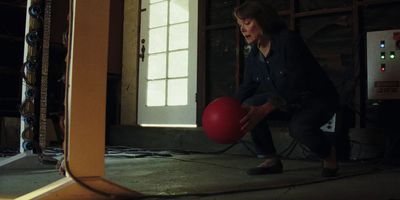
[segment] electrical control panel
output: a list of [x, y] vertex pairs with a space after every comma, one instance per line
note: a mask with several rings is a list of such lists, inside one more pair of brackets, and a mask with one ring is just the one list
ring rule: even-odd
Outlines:
[[368, 100], [377, 100], [400, 99], [400, 29], [397, 30], [391, 30], [368, 32], [366, 38], [367, 36], [367, 88]]

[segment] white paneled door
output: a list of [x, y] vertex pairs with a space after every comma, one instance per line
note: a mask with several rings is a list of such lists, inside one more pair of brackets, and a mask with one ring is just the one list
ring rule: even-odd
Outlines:
[[196, 98], [197, 64], [197, 30], [198, 0], [142, 0], [141, 17], [139, 72], [138, 124], [144, 126], [188, 127], [194, 127], [196, 123]]

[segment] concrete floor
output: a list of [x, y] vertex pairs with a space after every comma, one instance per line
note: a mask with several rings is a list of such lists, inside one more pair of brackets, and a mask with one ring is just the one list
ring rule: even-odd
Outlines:
[[[111, 157], [106, 157], [106, 178], [121, 185], [149, 196], [145, 199], [199, 199], [203, 200], [246, 199], [277, 199], [281, 200], [292, 199], [384, 199], [391, 200], [400, 199], [400, 168], [383, 168], [371, 163], [353, 162], [341, 163], [340, 177], [328, 179], [320, 177], [320, 163], [315, 161], [295, 160], [283, 160], [285, 170], [283, 174], [274, 175], [248, 176], [245, 170], [258, 164], [263, 160], [254, 157], [225, 154], [214, 155], [208, 154], [169, 154], [172, 156], [151, 156], [139, 158]], [[46, 169], [34, 169], [26, 170], [0, 169], [0, 198], [12, 199], [19, 196], [44, 186], [63, 177], [51, 165]]]

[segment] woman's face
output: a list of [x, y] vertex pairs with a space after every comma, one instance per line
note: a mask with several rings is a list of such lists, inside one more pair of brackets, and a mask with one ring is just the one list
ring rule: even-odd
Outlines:
[[240, 28], [240, 30], [242, 34], [246, 40], [248, 44], [252, 44], [257, 43], [262, 36], [263, 35], [261, 27], [258, 24], [256, 20], [252, 19], [241, 19], [237, 18], [237, 22]]

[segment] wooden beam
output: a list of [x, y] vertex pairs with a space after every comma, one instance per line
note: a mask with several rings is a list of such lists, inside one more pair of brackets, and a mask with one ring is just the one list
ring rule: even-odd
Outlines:
[[223, 24], [218, 24], [210, 25], [206, 26], [206, 28], [207, 32], [209, 30], [217, 30], [226, 29], [235, 28], [236, 26], [236, 24], [234, 23], [225, 23]]
[[278, 14], [281, 16], [288, 16], [292, 13], [291, 12], [290, 10], [281, 10], [283, 11], [279, 11]]
[[312, 11], [300, 12], [295, 14], [296, 19], [297, 18], [313, 16], [321, 15], [332, 14], [343, 13], [347, 12], [351, 12], [353, 9], [353, 7], [351, 6], [346, 6], [348, 7], [334, 8], [324, 9], [320, 9]]
[[379, 5], [387, 4], [396, 3], [400, 3], [400, 1], [398, 0], [364, 0], [360, 2], [357, 3], [361, 6]]
[[294, 30], [296, 29], [296, 13], [298, 9], [298, 4], [297, 0], [290, 0], [290, 4], [289, 13], [290, 11], [289, 18], [290, 18], [289, 21], [289, 29]]
[[204, 109], [206, 105], [206, 59], [207, 59], [206, 55], [207, 49], [206, 50], [207, 26], [206, 20], [207, 14], [207, 1], [203, 1], [199, 1], [198, 11], [199, 15], [198, 24], [199, 28], [198, 29], [198, 55], [197, 66], [198, 64], [197, 73], [197, 90], [196, 97], [197, 107], [196, 124], [201, 127], [202, 121], [202, 114]]
[[14, 7], [21, 8], [25, 9], [26, 7], [26, 1], [15, 1], [14, 3], [0, 2], [0, 6], [5, 6]]
[[22, 35], [21, 37], [8, 35], [2, 34], [0, 34], [0, 39], [9, 40], [19, 41], [18, 42], [24, 41], [24, 37]]

